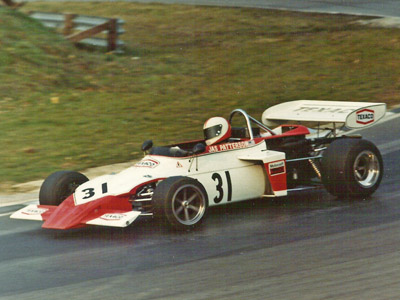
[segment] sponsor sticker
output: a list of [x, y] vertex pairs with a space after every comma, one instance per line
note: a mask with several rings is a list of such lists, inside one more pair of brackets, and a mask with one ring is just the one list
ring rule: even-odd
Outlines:
[[140, 167], [153, 168], [157, 167], [160, 163], [160, 162], [154, 159], [144, 159], [133, 165], [136, 167]]
[[46, 212], [47, 210], [48, 212], [48, 209], [42, 208], [27, 208], [26, 210], [22, 211], [23, 214], [30, 215], [40, 215]]
[[375, 118], [375, 114], [374, 110], [368, 109], [363, 109], [361, 110], [356, 112], [356, 123], [366, 125], [371, 123], [374, 122]]
[[348, 108], [343, 108], [332, 106], [334, 107], [322, 106], [316, 106], [312, 105], [308, 106], [304, 105], [306, 106], [302, 106], [294, 110], [295, 112], [314, 113], [330, 113], [330, 114], [334, 113], [343, 114], [347, 114], [351, 112], [353, 110]]
[[285, 162], [283, 161], [277, 161], [279, 162], [274, 162], [269, 164], [269, 171], [271, 176], [273, 176], [285, 173], [286, 172], [285, 167]]
[[116, 214], [108, 213], [110, 214], [105, 214], [100, 217], [100, 219], [107, 221], [118, 221], [122, 219], [127, 216], [125, 214], [121, 214], [115, 213]]

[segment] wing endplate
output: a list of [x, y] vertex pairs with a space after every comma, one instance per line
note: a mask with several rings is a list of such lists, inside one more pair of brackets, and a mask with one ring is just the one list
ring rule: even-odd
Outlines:
[[54, 211], [57, 207], [58, 206], [40, 205], [31, 204], [13, 213], [9, 218], [16, 219], [32, 220], [39, 221], [45, 221]]

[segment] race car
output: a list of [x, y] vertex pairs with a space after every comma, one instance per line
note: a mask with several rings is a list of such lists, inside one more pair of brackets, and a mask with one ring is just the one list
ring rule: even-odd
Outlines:
[[307, 100], [298, 100], [272, 106], [264, 111], [261, 123], [241, 109], [231, 111], [229, 118], [213, 117], [206, 121], [203, 128], [205, 139], [164, 146], [154, 146], [151, 140], [145, 141], [142, 146], [145, 156], [131, 167], [117, 174], [106, 175], [90, 180], [82, 174], [74, 171], [59, 171], [52, 174], [42, 184], [39, 195], [39, 205], [29, 205], [14, 213], [11, 218], [45, 221], [41, 227], [51, 229], [69, 229], [92, 225], [126, 227], [139, 217], [150, 216], [176, 230], [190, 230], [201, 224], [209, 207], [233, 202], [266, 197], [282, 197], [291, 192], [324, 186], [329, 193], [340, 198], [364, 198], [370, 196], [379, 186], [383, 173], [383, 164], [381, 154], [375, 145], [348, 130], [372, 126], [385, 115], [386, 107], [385, 103], [373, 103]]

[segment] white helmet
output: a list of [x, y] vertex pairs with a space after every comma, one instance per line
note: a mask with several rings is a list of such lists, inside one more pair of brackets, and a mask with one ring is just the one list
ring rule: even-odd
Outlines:
[[207, 145], [211, 145], [219, 143], [227, 139], [231, 136], [231, 127], [227, 120], [225, 118], [219, 117], [215, 117], [208, 119], [205, 123], [203, 129], [204, 133], [205, 141]]

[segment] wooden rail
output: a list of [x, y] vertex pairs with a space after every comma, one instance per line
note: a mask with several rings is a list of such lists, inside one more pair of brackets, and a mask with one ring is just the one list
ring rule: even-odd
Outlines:
[[10, 7], [13, 8], [17, 8], [25, 4], [21, 2], [15, 2], [12, 0], [2, 0], [2, 1], [5, 5]]
[[[80, 43], [107, 48], [107, 51], [112, 51], [119, 50], [124, 45], [123, 41], [119, 40], [119, 36], [125, 32], [121, 27], [125, 23], [120, 19], [107, 18], [70, 14], [61, 14], [37, 12], [31, 12], [29, 16], [40, 21], [47, 27], [59, 29], [66, 38], [67, 39], [74, 43]], [[92, 37], [99, 34], [103, 35], [99, 38]]]

